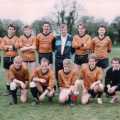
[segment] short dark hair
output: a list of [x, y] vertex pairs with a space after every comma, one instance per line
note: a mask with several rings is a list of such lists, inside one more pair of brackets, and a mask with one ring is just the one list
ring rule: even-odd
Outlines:
[[51, 25], [49, 21], [45, 21], [44, 20], [43, 25], [46, 24]]
[[120, 64], [120, 58], [118, 57], [113, 57], [111, 61], [111, 63], [114, 61], [118, 61]]
[[98, 28], [99, 29], [100, 28], [104, 28], [107, 32], [107, 27], [105, 25], [101, 24]]
[[66, 23], [61, 23], [60, 26], [60, 28], [64, 28], [64, 27], [68, 28]]
[[32, 29], [33, 28], [29, 25], [25, 25], [24, 27], [25, 28], [23, 29], [28, 28]]
[[10, 27], [14, 28], [15, 31], [16, 29], [16, 25], [14, 24], [10, 24], [9, 23], [8, 28]]
[[86, 29], [86, 25], [84, 23], [80, 23], [79, 22], [78, 27], [81, 26]]

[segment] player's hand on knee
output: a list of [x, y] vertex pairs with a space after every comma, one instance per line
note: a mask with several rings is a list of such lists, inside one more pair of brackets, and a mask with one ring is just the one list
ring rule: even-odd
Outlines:
[[53, 96], [55, 91], [53, 90], [55, 89], [49, 91], [49, 96]]
[[14, 90], [18, 87], [17, 86], [15, 82], [11, 82], [10, 85], [10, 90]]
[[90, 89], [94, 89], [95, 84], [92, 84], [90, 87]]
[[117, 87], [115, 86], [114, 86], [110, 88], [108, 92], [111, 93], [115, 92], [115, 91]]
[[31, 80], [34, 82], [39, 82], [40, 81], [38, 77], [35, 77]]
[[86, 92], [88, 91], [84, 88], [82, 92], [84, 94], [88, 93]]
[[25, 89], [26, 87], [25, 83], [21, 82], [20, 84], [22, 89]]
[[29, 84], [30, 88], [36, 87], [36, 83], [33, 81], [32, 80]]
[[74, 86], [71, 86], [70, 89], [71, 92], [73, 92], [75, 88]]
[[94, 88], [97, 84], [94, 82], [90, 87], [90, 89], [94, 89]]
[[44, 79], [40, 79], [41, 84], [42, 83], [46, 83], [46, 80]]

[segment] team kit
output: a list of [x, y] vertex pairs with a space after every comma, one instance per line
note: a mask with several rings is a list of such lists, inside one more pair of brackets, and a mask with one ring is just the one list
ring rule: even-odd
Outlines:
[[[89, 104], [93, 98], [99, 104], [103, 104], [104, 102], [102, 98], [104, 92], [106, 97], [112, 98], [107, 102], [114, 103], [119, 102], [119, 95], [118, 93], [120, 89], [120, 57], [113, 57], [109, 63], [109, 55], [112, 50], [112, 43], [110, 38], [107, 34], [107, 29], [105, 25], [100, 25], [97, 30], [97, 34], [95, 37], [91, 37], [87, 32], [86, 26], [81, 22], [77, 27], [77, 34], [71, 36], [68, 32], [67, 24], [62, 24], [59, 26], [60, 34], [56, 36], [52, 33], [51, 26], [49, 22], [44, 22], [42, 28], [42, 32], [35, 36], [32, 35], [32, 27], [28, 25], [24, 26], [23, 30], [23, 34], [18, 38], [16, 35], [16, 27], [13, 23], [9, 25], [7, 31], [7, 35], [0, 39], [0, 50], [4, 52], [3, 59], [3, 67], [5, 70], [5, 76], [6, 90], [5, 95], [12, 97], [9, 102], [10, 105], [19, 104], [18, 97], [21, 103], [25, 103], [28, 102], [28, 92], [30, 92], [32, 96], [32, 103], [37, 104], [41, 103], [47, 98], [49, 102], [53, 102], [54, 97], [57, 96], [59, 104], [77, 105], [77, 101], [79, 100], [81, 104]], [[20, 95], [18, 95], [18, 90], [19, 92]]]

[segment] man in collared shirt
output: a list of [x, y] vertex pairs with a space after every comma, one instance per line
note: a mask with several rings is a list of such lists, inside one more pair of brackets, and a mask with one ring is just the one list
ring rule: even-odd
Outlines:
[[70, 59], [71, 57], [72, 51], [73, 53], [72, 43], [72, 39], [71, 35], [68, 34], [67, 25], [65, 24], [61, 24], [60, 27], [60, 35], [58, 36], [56, 36], [55, 47], [55, 65], [56, 75], [56, 79], [58, 79], [58, 71], [63, 68], [63, 60], [66, 59]]

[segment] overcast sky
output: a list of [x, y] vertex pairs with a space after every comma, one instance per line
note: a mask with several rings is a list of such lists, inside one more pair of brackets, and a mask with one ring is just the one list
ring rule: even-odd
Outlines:
[[[55, 5], [58, 0], [0, 0], [0, 18], [5, 19], [3, 18], [12, 19], [19, 19], [27, 23], [31, 23], [33, 20], [42, 18], [42, 17], [46, 16], [51, 12], [53, 11]], [[97, 18], [105, 18], [105, 20], [110, 21], [116, 16], [120, 16], [120, 0], [76, 0], [81, 4], [82, 4], [86, 11], [85, 15], [91, 15], [96, 17]], [[82, 1], [81, 3], [79, 2]]]

